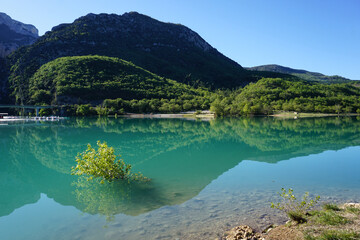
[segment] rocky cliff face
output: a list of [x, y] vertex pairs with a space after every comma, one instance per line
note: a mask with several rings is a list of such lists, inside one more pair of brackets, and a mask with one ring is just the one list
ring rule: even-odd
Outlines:
[[33, 25], [27, 24], [22, 23], [13, 19], [4, 13], [0, 13], [0, 57], [5, 57], [18, 48], [22, 46], [32, 44], [38, 37], [38, 30]]
[[0, 24], [4, 24], [8, 26], [11, 30], [17, 33], [24, 35], [32, 36], [33, 38], [37, 38], [38, 36], [38, 29], [34, 26], [29, 24], [25, 24], [15, 20], [11, 19], [7, 14], [3, 13], [0, 12]]
[[141, 48], [147, 51], [161, 47], [168, 47], [173, 48], [177, 47], [181, 49], [184, 47], [196, 47], [204, 51], [215, 50], [203, 39], [195, 32], [188, 28], [182, 25], [161, 22], [136, 12], [130, 12], [122, 15], [110, 14], [89, 14], [76, 20], [73, 24], [62, 24], [53, 28], [51, 34], [62, 34], [70, 29], [74, 29], [83, 33], [86, 32], [88, 37], [100, 34], [110, 35], [114, 38], [125, 40], [130, 45], [135, 43], [136, 47]]

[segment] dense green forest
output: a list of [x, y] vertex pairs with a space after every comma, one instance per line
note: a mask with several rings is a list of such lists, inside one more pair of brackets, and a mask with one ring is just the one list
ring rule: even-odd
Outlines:
[[332, 84], [328, 85], [317, 83], [313, 83], [302, 81], [291, 81], [278, 78], [264, 78], [255, 83], [251, 83], [242, 89], [230, 91], [219, 92], [216, 100], [211, 103], [211, 110], [215, 112], [218, 116], [229, 116], [247, 115], [254, 114], [267, 115], [279, 111], [313, 112], [328, 113], [351, 113], [355, 112], [360, 113], [360, 87], [354, 84]]
[[206, 89], [200, 88], [196, 89], [188, 85], [158, 76], [147, 71], [129, 62], [115, 58], [100, 56], [81, 56], [79, 57], [67, 57], [59, 58], [44, 65], [30, 78], [29, 82], [30, 88], [29, 95], [26, 97], [31, 104], [63, 104], [94, 103], [99, 104], [105, 99], [113, 99], [120, 98], [125, 100], [144, 99], [176, 99], [180, 99], [209, 98], [210, 94]]
[[205, 94], [201, 96], [186, 97], [182, 96], [174, 99], [157, 99], [125, 100], [120, 98], [116, 99], [106, 99], [100, 107], [92, 108], [88, 105], [75, 106], [71, 111], [73, 115], [78, 115], [97, 114], [102, 115], [128, 112], [145, 113], [155, 112], [166, 113], [174, 113], [182, 111], [195, 110], [202, 110], [209, 109], [214, 112], [217, 116], [237, 116], [260, 115], [268, 115], [283, 111], [289, 111], [313, 113], [334, 113], [338, 114], [347, 113], [360, 113], [360, 88], [355, 84], [328, 84], [311, 83], [304, 81], [292, 81], [281, 79], [263, 78], [256, 83], [252, 83], [243, 88], [239, 88], [235, 90], [218, 90], [211, 94]]
[[[90, 104], [77, 104], [64, 107], [66, 110], [66, 115], [71, 116], [84, 116], [99, 115], [104, 116], [109, 115], [129, 113], [178, 113], [183, 111], [202, 110], [209, 110], [211, 101], [216, 98], [216, 95], [196, 96], [184, 95], [180, 97], [175, 99], [160, 99], [156, 98], [148, 99], [141, 99], [125, 100], [121, 98], [113, 99], [107, 99], [97, 106], [93, 106]], [[40, 112], [41, 115], [49, 115], [54, 113], [47, 109], [42, 109]]]

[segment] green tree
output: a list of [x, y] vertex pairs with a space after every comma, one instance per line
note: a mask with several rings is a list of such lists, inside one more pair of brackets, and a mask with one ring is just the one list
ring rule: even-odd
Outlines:
[[352, 106], [346, 106], [344, 109], [345, 113], [351, 113], [353, 109]]
[[338, 104], [334, 106], [334, 109], [337, 114], [339, 114], [340, 113], [342, 108], [341, 105]]
[[114, 147], [108, 147], [107, 142], [101, 143], [99, 140], [97, 143], [98, 149], [93, 149], [89, 143], [87, 146], [87, 150], [82, 153], [79, 153], [76, 158], [77, 166], [72, 168], [72, 175], [85, 175], [88, 181], [94, 178], [100, 178], [102, 184], [106, 180], [110, 182], [118, 179], [139, 180], [149, 180], [140, 174], [132, 174], [131, 171], [132, 166], [130, 164], [126, 164], [120, 157], [122, 156], [114, 154]]
[[96, 111], [99, 116], [105, 116], [109, 115], [110, 110], [106, 107], [98, 106], [97, 106], [95, 110], [96, 110]]
[[88, 104], [84, 105], [77, 106], [79, 107], [76, 110], [76, 115], [81, 116], [87, 116], [91, 114], [91, 106]]
[[193, 106], [192, 105], [190, 101], [185, 101], [185, 104], [184, 102], [183, 107], [184, 111], [190, 111], [188, 110], [192, 109]]
[[52, 97], [50, 91], [46, 91], [41, 89], [34, 92], [31, 97], [31, 102], [36, 104], [37, 105], [46, 104], [50, 104]]
[[42, 116], [48, 116], [52, 114], [52, 110], [48, 108], [41, 108], [39, 111], [39, 115]]

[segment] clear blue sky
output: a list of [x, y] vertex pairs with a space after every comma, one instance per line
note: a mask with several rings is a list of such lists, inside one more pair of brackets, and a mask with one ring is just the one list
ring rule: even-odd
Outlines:
[[222, 53], [245, 67], [267, 64], [278, 64], [294, 68], [319, 72], [329, 75], [339, 75], [360, 81], [360, 0], [228, 0], [222, 1], [216, 0], [107, 0], [2, 0], [0, 12], [5, 12], [14, 19], [34, 25], [38, 28], [41, 35], [59, 23], [71, 23], [77, 18], [88, 13], [113, 13], [120, 14], [131, 11], [136, 11], [165, 22], [182, 23], [198, 33], [208, 42]]

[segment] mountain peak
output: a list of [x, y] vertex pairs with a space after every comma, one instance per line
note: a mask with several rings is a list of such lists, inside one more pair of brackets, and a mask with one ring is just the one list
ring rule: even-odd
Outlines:
[[38, 37], [38, 31], [33, 25], [21, 23], [21, 22], [14, 20], [5, 13], [0, 12], [0, 57], [5, 57], [18, 48], [22, 46], [32, 44]]
[[25, 24], [21, 22], [14, 20], [9, 16], [6, 14], [2, 12], [0, 12], [0, 24], [3, 24], [10, 28], [13, 31], [19, 34], [26, 35], [36, 38], [39, 36], [38, 33], [38, 29], [34, 26], [30, 24]]
[[[111, 33], [123, 35], [136, 34], [138, 38], [147, 39], [151, 39], [153, 47], [163, 45], [170, 46], [169, 42], [175, 42], [172, 40], [182, 41], [182, 43], [187, 42], [188, 47], [195, 46], [203, 51], [209, 51], [213, 49], [210, 45], [195, 32], [188, 28], [180, 24], [167, 23], [159, 21], [148, 16], [137, 12], [128, 12], [121, 15], [104, 13], [98, 14], [90, 13], [75, 20], [74, 24], [81, 26], [85, 24], [90, 27], [96, 26], [96, 31], [104, 33]], [[54, 27], [53, 30], [58, 30], [66, 25], [62, 24], [61, 25]], [[146, 49], [152, 49], [148, 45]]]

